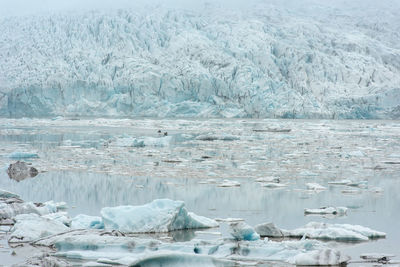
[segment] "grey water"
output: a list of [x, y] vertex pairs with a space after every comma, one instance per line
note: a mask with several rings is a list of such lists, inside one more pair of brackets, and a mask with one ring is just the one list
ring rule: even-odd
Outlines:
[[[188, 210], [210, 218], [243, 218], [250, 225], [273, 221], [279, 228], [294, 229], [312, 221], [357, 224], [387, 233], [387, 238], [355, 244], [331, 242], [331, 244], [356, 260], [361, 253], [379, 252], [400, 255], [400, 213], [400, 121], [310, 121], [276, 120], [168, 120], [136, 119], [112, 120], [90, 119], [79, 121], [61, 120], [17, 119], [0, 121], [0, 188], [17, 193], [26, 201], [42, 202], [50, 200], [67, 202], [70, 216], [80, 214], [99, 215], [101, 208], [108, 206], [145, 204], [159, 197], [185, 201]], [[20, 181], [11, 180], [6, 173], [7, 165], [16, 161], [7, 156], [14, 151], [36, 151], [40, 158], [23, 159], [39, 170], [39, 175]], [[349, 208], [346, 216], [338, 217], [304, 216], [304, 208], [318, 208], [323, 206], [344, 206]], [[140, 147], [133, 146], [131, 140], [135, 138], [159, 138], [158, 129], [166, 130], [170, 138], [167, 144], [151, 144]], [[265, 177], [278, 177], [287, 187], [271, 189], [265, 187], [255, 179]], [[367, 188], [356, 188], [343, 185], [331, 185], [327, 182], [342, 179], [367, 182]], [[305, 184], [312, 182], [327, 187], [322, 191], [307, 190]], [[219, 187], [222, 180], [233, 180], [239, 182], [241, 186], [231, 187]], [[196, 137], [207, 135], [230, 137], [204, 141]], [[195, 234], [189, 234], [184, 239], [194, 238]], [[221, 228], [222, 235], [229, 234]], [[357, 190], [349, 193], [343, 190]]]

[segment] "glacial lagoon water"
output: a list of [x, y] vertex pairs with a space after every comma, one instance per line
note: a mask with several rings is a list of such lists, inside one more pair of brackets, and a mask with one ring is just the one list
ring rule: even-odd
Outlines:
[[[221, 119], [202, 120], [118, 119], [88, 119], [74, 120], [57, 118], [55, 119], [1, 119], [0, 124], [0, 188], [17, 193], [26, 201], [41, 202], [51, 200], [68, 202], [70, 216], [80, 214], [99, 215], [101, 207], [123, 205], [142, 205], [160, 197], [185, 201], [188, 210], [210, 218], [243, 218], [250, 226], [270, 221], [282, 229], [294, 229], [312, 221], [357, 224], [388, 233], [385, 239], [355, 244], [331, 242], [331, 245], [357, 260], [361, 253], [379, 252], [400, 255], [400, 193], [400, 121], [348, 121]], [[38, 158], [21, 158], [39, 170], [39, 175], [19, 181], [10, 179], [6, 172], [8, 165], [18, 159], [8, 157], [15, 151], [22, 153], [37, 153]], [[349, 208], [346, 216], [336, 217], [304, 216], [304, 208], [318, 208], [323, 206], [344, 206]], [[280, 188], [270, 188], [255, 180], [270, 177], [279, 178], [279, 182], [288, 186]], [[329, 184], [329, 182], [342, 180], [365, 181], [362, 187]], [[10, 262], [15, 262], [3, 238], [0, 254]], [[195, 231], [173, 236], [176, 241], [188, 240], [196, 236]], [[317, 183], [327, 188], [321, 191], [308, 190], [305, 183]], [[222, 187], [223, 180], [238, 181], [240, 186]], [[223, 225], [220, 230], [223, 236], [229, 236]]]

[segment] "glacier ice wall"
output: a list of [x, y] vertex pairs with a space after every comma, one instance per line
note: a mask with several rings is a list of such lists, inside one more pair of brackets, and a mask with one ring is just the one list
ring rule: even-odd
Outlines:
[[164, 117], [264, 117], [303, 118], [400, 118], [400, 23], [398, 16], [400, 9], [386, 9], [379, 12], [367, 9], [349, 11], [323, 6], [292, 10], [276, 5], [261, 4], [252, 9], [228, 10], [207, 5], [198, 10], [168, 9], [160, 7], [146, 10], [124, 10], [92, 11], [0, 18], [0, 116], [141, 116]]

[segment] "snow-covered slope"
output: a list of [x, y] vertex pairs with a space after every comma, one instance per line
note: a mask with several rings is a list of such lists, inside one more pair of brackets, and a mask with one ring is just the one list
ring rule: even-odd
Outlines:
[[166, 9], [91, 11], [5, 18], [0, 20], [0, 116], [52, 116], [57, 115], [80, 116], [238, 117], [353, 118], [400, 118], [400, 29], [399, 8], [383, 9], [379, 12], [373, 9], [343, 9], [318, 6], [290, 9], [277, 5], [264, 5], [249, 9], [234, 9], [228, 10], [207, 5], [198, 10]]

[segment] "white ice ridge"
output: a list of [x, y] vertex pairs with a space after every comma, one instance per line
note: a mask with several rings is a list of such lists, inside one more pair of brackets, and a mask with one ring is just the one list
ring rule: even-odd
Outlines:
[[118, 230], [123, 232], [134, 233], [168, 232], [175, 230], [187, 229], [204, 228], [218, 227], [219, 224], [214, 220], [205, 217], [199, 216], [191, 212], [188, 212], [183, 201], [175, 201], [167, 199], [157, 199], [150, 203], [140, 206], [128, 206], [108, 207], [101, 209], [101, 215], [105, 228], [111, 230]]
[[398, 4], [375, 9], [369, 8], [344, 8], [331, 4], [305, 5], [294, 10], [274, 0], [274, 4], [261, 4], [253, 8], [238, 10], [207, 5], [194, 11], [161, 7], [129, 10], [88, 11], [20, 17], [8, 17], [0, 19], [0, 116], [6, 116], [91, 116], [215, 117], [353, 118], [400, 118], [400, 60]]

